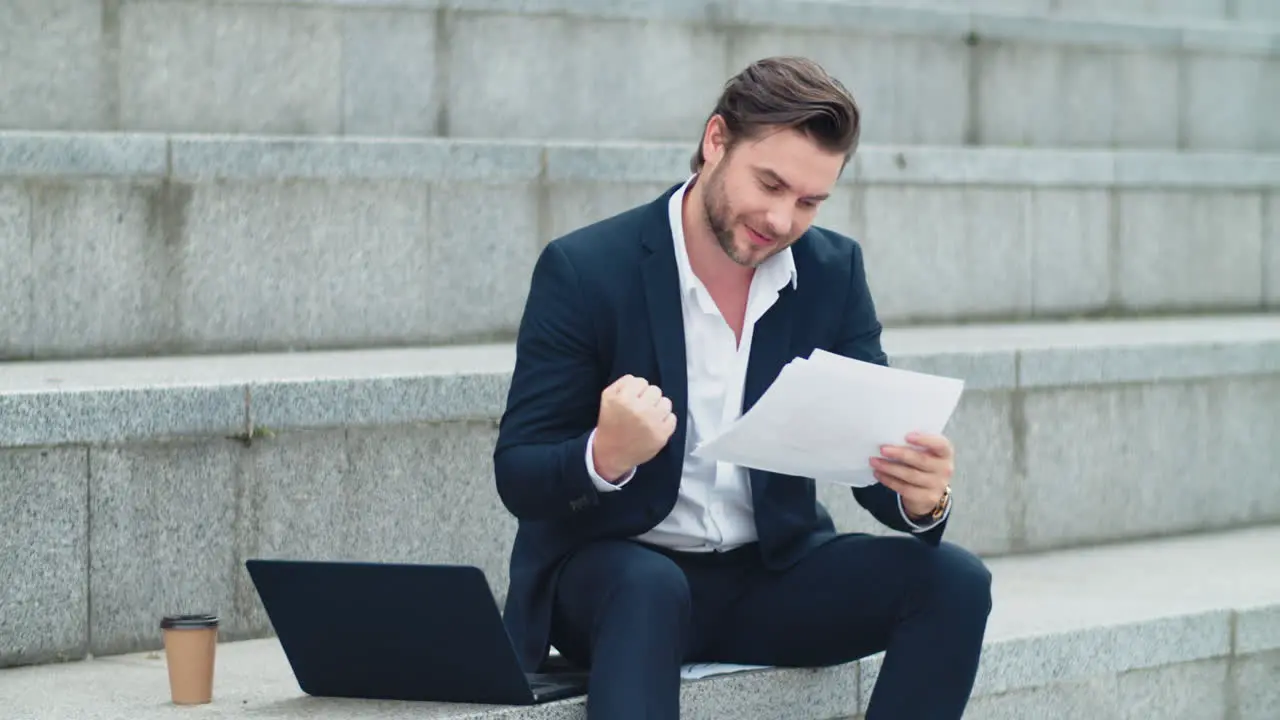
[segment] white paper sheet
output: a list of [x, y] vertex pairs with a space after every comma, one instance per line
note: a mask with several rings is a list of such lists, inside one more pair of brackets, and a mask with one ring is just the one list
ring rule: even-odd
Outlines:
[[[681, 679], [686, 680], [695, 680], [718, 675], [735, 673], [754, 670], [768, 669], [772, 666], [734, 664], [728, 663], [688, 663], [681, 666]], [[550, 657], [559, 659], [560, 654], [556, 647], [550, 646]]]
[[905, 445], [908, 432], [942, 433], [957, 405], [964, 386], [963, 380], [876, 365], [817, 350], [808, 359], [798, 358], [787, 364], [774, 382], [751, 409], [719, 435], [700, 444], [693, 452], [697, 456], [752, 468], [800, 476], [857, 487], [876, 483], [868, 460], [879, 455], [882, 444]]
[[683, 665], [681, 669], [681, 677], [685, 680], [694, 680], [717, 675], [734, 673], [753, 670], [767, 669], [771, 666], [746, 665], [723, 663], [693, 663]]

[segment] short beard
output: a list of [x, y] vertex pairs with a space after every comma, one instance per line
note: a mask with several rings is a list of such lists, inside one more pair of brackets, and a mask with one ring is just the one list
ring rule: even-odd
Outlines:
[[[761, 263], [742, 256], [737, 250], [730, 221], [732, 217], [732, 211], [724, 187], [724, 179], [721, 173], [723, 166], [723, 160], [721, 165], [716, 166], [707, 177], [703, 192], [703, 208], [707, 223], [723, 252], [734, 262], [742, 267], [755, 268]], [[727, 154], [724, 160], [728, 160]]]

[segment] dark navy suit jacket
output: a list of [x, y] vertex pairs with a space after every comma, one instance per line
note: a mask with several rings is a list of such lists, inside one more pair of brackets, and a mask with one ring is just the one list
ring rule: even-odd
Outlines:
[[[681, 479], [687, 405], [686, 359], [677, 267], [667, 203], [677, 184], [654, 201], [575, 231], [551, 242], [537, 259], [517, 340], [517, 359], [494, 453], [497, 489], [505, 506], [519, 521], [510, 563], [510, 585], [503, 617], [525, 670], [537, 671], [547, 656], [554, 589], [560, 565], [574, 549], [593, 540], [630, 538], [650, 530], [673, 509]], [[786, 363], [817, 348], [864, 361], [888, 364], [880, 344], [881, 330], [867, 286], [860, 247], [854, 240], [814, 226], [792, 246], [798, 287], [787, 286], [756, 326], [744, 391], [744, 412], [762, 395]], [[627, 373], [659, 385], [672, 402], [678, 422], [673, 436], [657, 456], [641, 466], [622, 492], [597, 493], [585, 464], [586, 442], [596, 423], [602, 390]], [[836, 534], [830, 515], [817, 500], [814, 480], [751, 470], [750, 474], [760, 552], [768, 567], [784, 568]], [[887, 527], [909, 533], [892, 490], [877, 485], [852, 490], [857, 502]], [[936, 546], [945, 524], [915, 536]]]

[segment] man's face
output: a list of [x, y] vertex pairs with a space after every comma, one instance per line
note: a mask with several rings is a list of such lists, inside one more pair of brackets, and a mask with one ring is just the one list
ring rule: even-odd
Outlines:
[[704, 208], [712, 231], [722, 249], [735, 263], [747, 267], [758, 267], [763, 261], [793, 244], [813, 223], [820, 203], [827, 197], [838, 178], [844, 163], [844, 155], [823, 150], [812, 140], [797, 130], [766, 130], [759, 137], [740, 139], [730, 152], [725, 150], [717, 118], [704, 141]]

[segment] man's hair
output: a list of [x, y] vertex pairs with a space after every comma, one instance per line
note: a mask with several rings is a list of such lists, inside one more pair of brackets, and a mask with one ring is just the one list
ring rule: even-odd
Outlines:
[[[804, 133], [826, 151], [844, 153], [846, 163], [856, 149], [860, 133], [860, 112], [854, 99], [845, 87], [814, 61], [802, 57], [782, 56], [759, 59], [728, 80], [707, 121], [719, 114], [727, 127], [729, 148], [742, 139], [754, 138], [767, 129], [795, 129]], [[691, 170], [698, 173], [705, 162], [701, 137], [691, 161]]]

